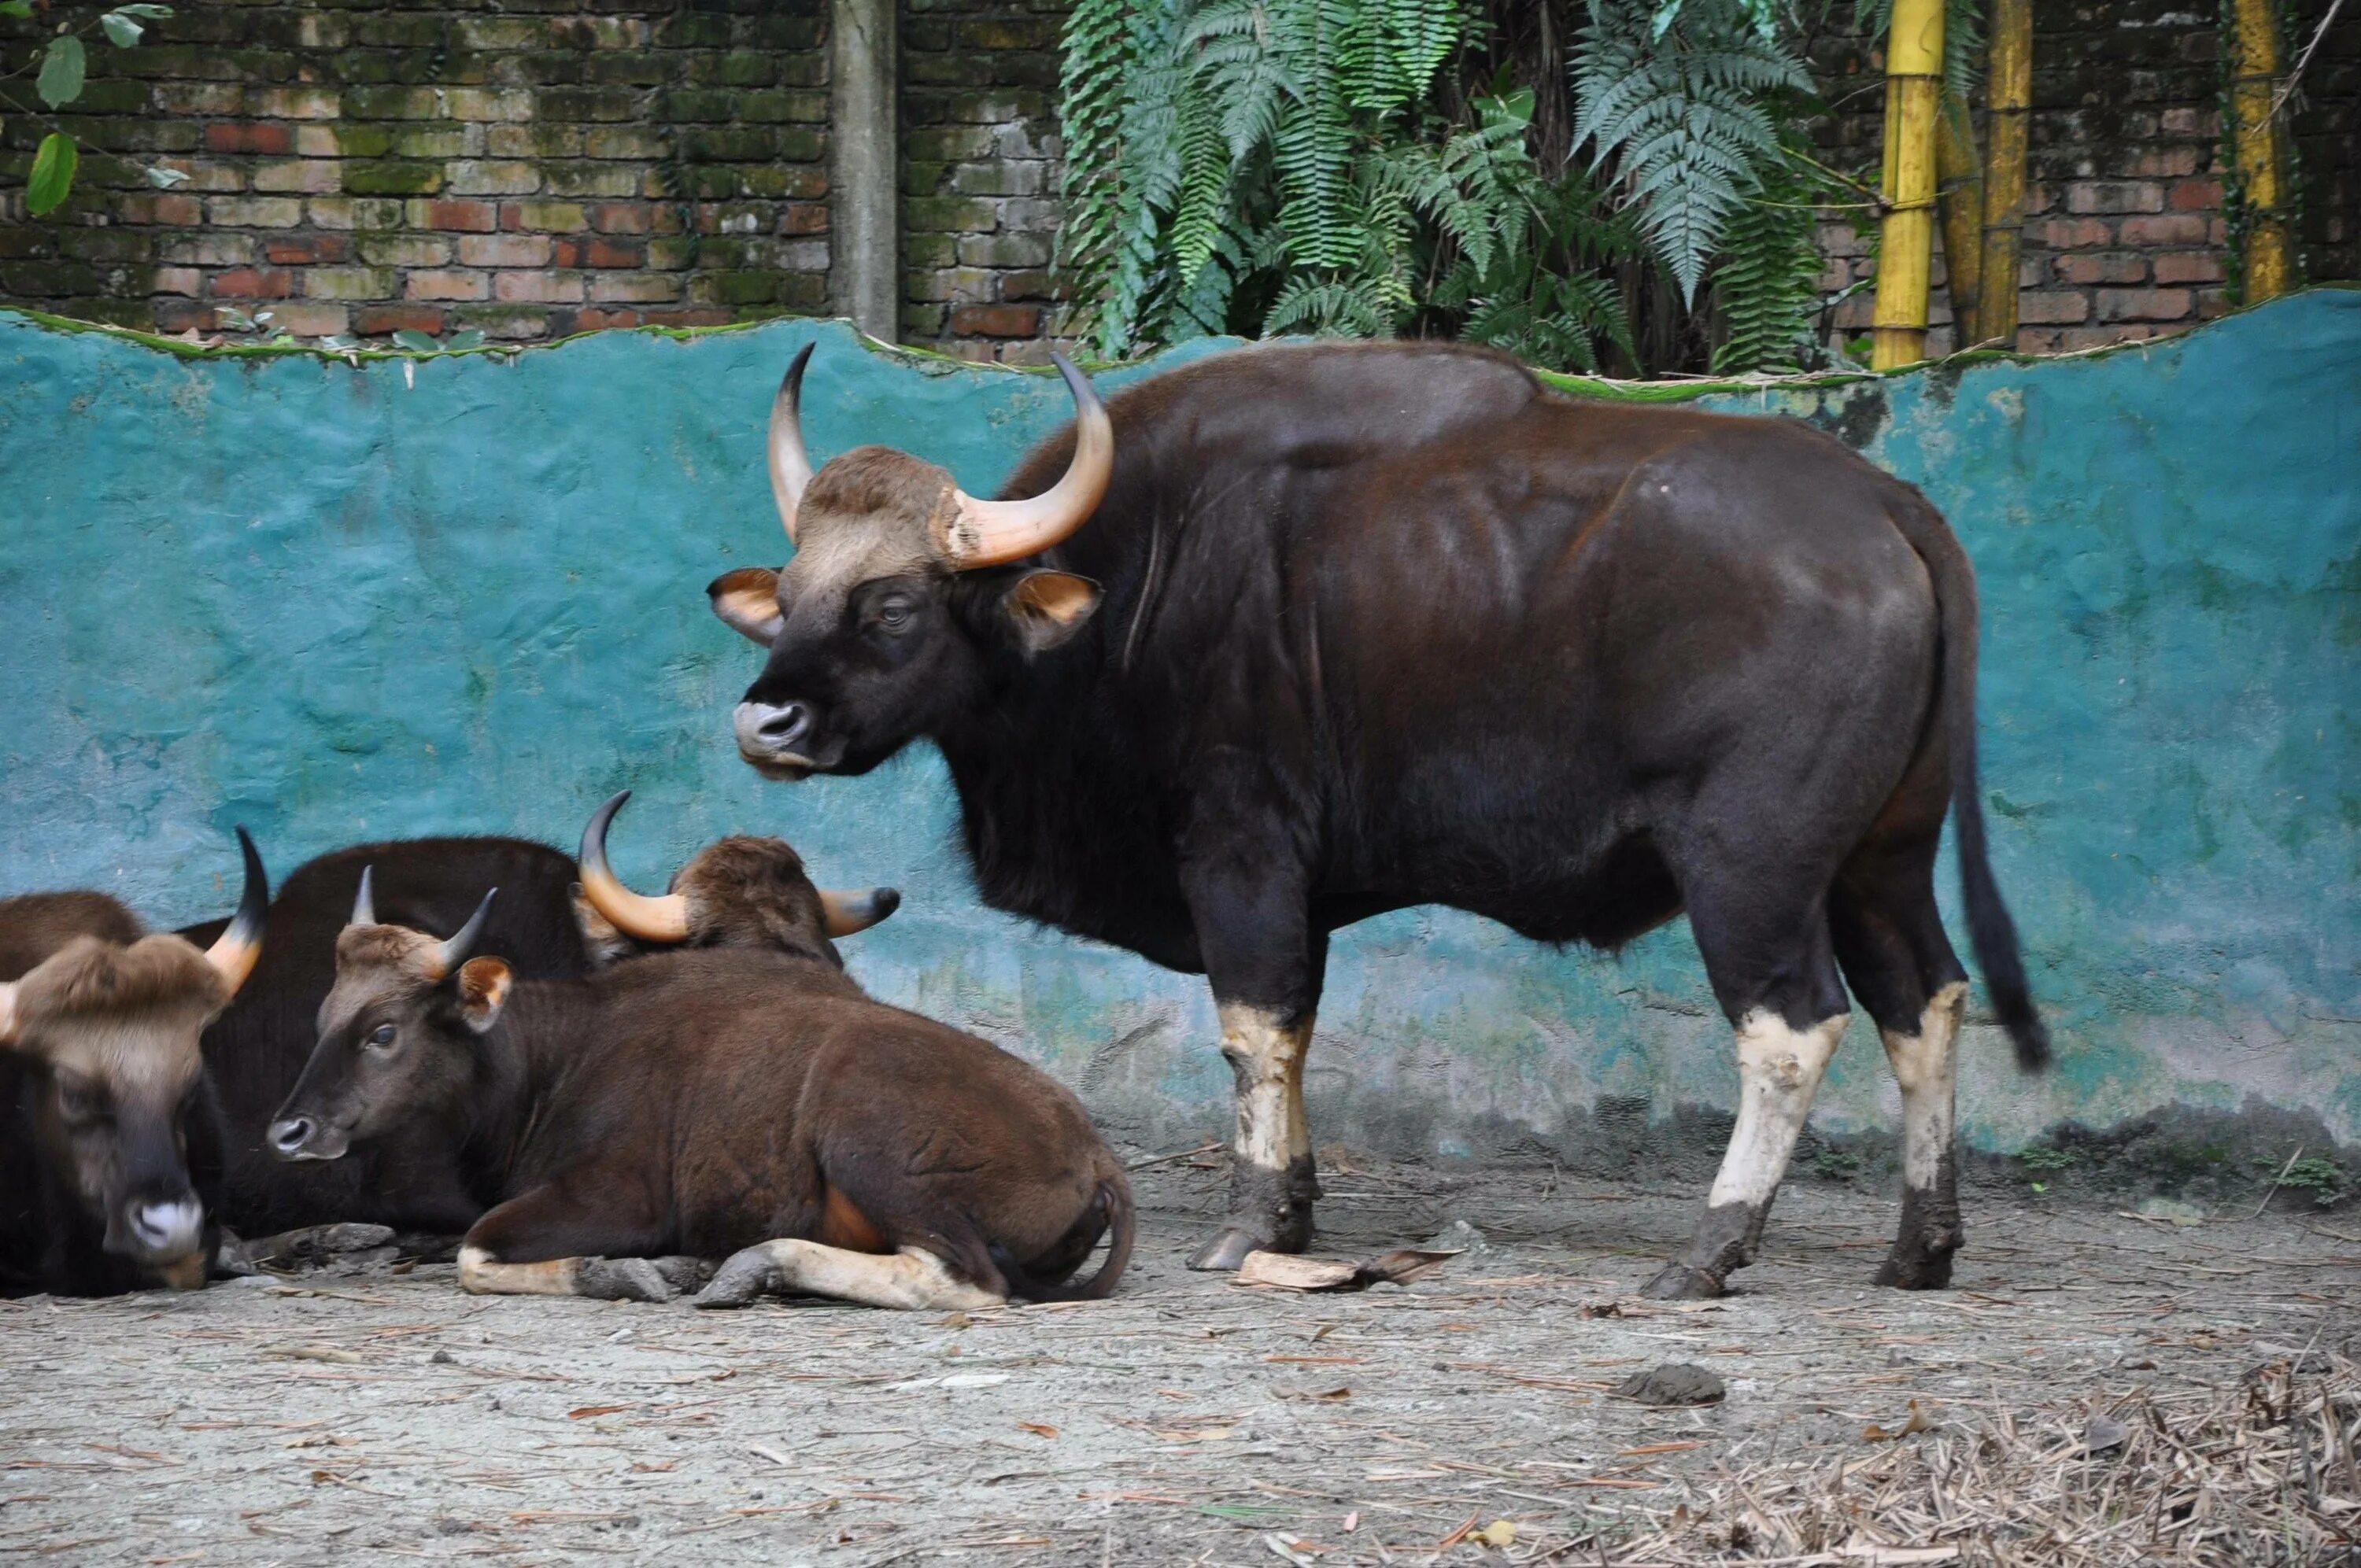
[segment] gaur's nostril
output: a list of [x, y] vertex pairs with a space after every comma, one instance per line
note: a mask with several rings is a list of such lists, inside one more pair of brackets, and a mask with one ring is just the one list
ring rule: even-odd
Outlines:
[[162, 1248], [189, 1242], [202, 1224], [202, 1207], [193, 1198], [184, 1197], [169, 1200], [141, 1201], [132, 1206], [129, 1217], [132, 1230], [139, 1242], [148, 1248]]
[[313, 1135], [313, 1125], [310, 1118], [297, 1117], [276, 1122], [269, 1129], [269, 1140], [274, 1149], [282, 1156], [298, 1153]]
[[791, 702], [775, 707], [760, 721], [758, 732], [762, 739], [774, 746], [785, 747], [791, 745], [801, 738], [808, 724], [808, 710], [803, 704]]

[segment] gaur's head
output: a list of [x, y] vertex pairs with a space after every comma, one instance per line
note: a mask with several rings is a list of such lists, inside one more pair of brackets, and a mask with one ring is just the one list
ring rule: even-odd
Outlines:
[[1030, 500], [990, 501], [965, 495], [944, 468], [884, 446], [858, 446], [813, 472], [801, 436], [797, 406], [809, 345], [796, 357], [773, 405], [768, 464], [776, 504], [796, 555], [783, 571], [744, 567], [717, 579], [707, 590], [716, 615], [770, 652], [768, 662], [734, 712], [734, 729], [742, 757], [770, 776], [798, 780], [813, 773], [861, 773], [971, 706], [990, 662], [1011, 653], [1027, 660], [1062, 643], [1089, 620], [1102, 597], [1097, 584], [1068, 573], [1012, 565], [1055, 545], [1092, 516], [1113, 475], [1113, 423], [1086, 380], [1061, 356], [1056, 362], [1077, 404], [1075, 446], [1067, 472], [1051, 489]]
[[77, 934], [16, 981], [0, 982], [0, 1047], [31, 1068], [31, 1136], [61, 1185], [71, 1191], [106, 1252], [163, 1273], [175, 1283], [203, 1284], [204, 1211], [190, 1172], [190, 1136], [208, 1093], [199, 1043], [203, 1030], [228, 1003], [258, 961], [269, 898], [268, 879], [251, 839], [239, 828], [246, 883], [237, 914], [211, 948], [203, 951], [177, 935]]
[[[781, 839], [740, 836], [723, 839], [699, 851], [673, 878], [666, 894], [653, 898], [631, 891], [611, 872], [604, 847], [609, 826], [631, 792], [624, 790], [602, 805], [584, 833], [578, 861], [587, 930], [606, 957], [675, 948], [758, 948], [817, 958], [841, 967], [832, 938], [854, 934], [886, 918], [900, 905], [895, 889], [822, 890], [812, 884], [796, 852]], [[601, 940], [594, 918], [614, 934], [611, 941]]]
[[511, 968], [497, 957], [471, 957], [498, 890], [489, 892], [465, 927], [447, 939], [376, 920], [369, 871], [364, 871], [353, 915], [335, 940], [335, 979], [317, 1014], [317, 1042], [303, 1071], [267, 1132], [271, 1152], [284, 1160], [335, 1159], [364, 1141], [425, 1115], [459, 1115], [473, 1093], [479, 1054], [477, 1038], [492, 1028], [511, 986]]

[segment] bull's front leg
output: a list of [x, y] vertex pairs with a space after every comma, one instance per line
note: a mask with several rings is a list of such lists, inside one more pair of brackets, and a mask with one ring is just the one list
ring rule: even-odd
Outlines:
[[1234, 854], [1191, 866], [1184, 877], [1222, 1030], [1221, 1048], [1234, 1073], [1236, 1122], [1229, 1213], [1221, 1230], [1191, 1256], [1192, 1269], [1235, 1270], [1251, 1250], [1300, 1253], [1313, 1236], [1313, 1204], [1320, 1194], [1303, 1094], [1303, 1075], [1324, 968], [1326, 938], [1309, 930], [1301, 879], [1286, 874], [1282, 860]]

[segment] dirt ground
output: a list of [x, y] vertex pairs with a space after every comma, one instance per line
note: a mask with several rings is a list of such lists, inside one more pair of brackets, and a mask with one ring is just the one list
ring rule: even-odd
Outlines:
[[[1144, 1236], [1133, 1270], [1111, 1302], [951, 1316], [780, 1303], [712, 1315], [670, 1306], [464, 1297], [446, 1265], [372, 1262], [170, 1296], [0, 1303], [0, 1556], [95, 1563], [341, 1563], [390, 1556], [540, 1562], [1252, 1563], [1483, 1562], [1869, 1563], [2178, 1562], [2361, 1563], [2354, 1430], [2361, 1425], [2361, 1221], [2348, 1212], [2142, 1215], [1994, 1187], [1971, 1195], [1971, 1240], [1952, 1291], [1909, 1296], [1868, 1286], [1896, 1216], [1888, 1198], [1816, 1179], [1791, 1186], [1742, 1295], [1695, 1306], [1635, 1301], [1631, 1291], [1685, 1232], [1697, 1197], [1510, 1171], [1466, 1172], [1331, 1160], [1321, 1251], [1363, 1256], [1471, 1222], [1486, 1241], [1425, 1280], [1349, 1295], [1279, 1293], [1184, 1272], [1180, 1259], [1219, 1209], [1224, 1177], [1210, 1157], [1139, 1170]], [[1651, 1408], [1611, 1393], [1629, 1374], [1673, 1360], [1718, 1373], [1728, 1397], [1703, 1409]]]

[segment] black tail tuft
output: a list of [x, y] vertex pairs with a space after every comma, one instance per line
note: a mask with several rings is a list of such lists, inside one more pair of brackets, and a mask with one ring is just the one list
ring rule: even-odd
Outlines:
[[1978, 606], [1973, 574], [1963, 550], [1938, 513], [1913, 492], [1910, 504], [1896, 509], [1894, 521], [1924, 561], [1936, 592], [1943, 649], [1939, 699], [1951, 779], [1957, 850], [1971, 947], [1998, 1019], [2012, 1039], [2020, 1069], [2036, 1072], [2047, 1067], [2051, 1058], [2050, 1037], [2030, 994], [2016, 930], [1995, 882], [1989, 861], [1978, 775], [1975, 694], [1978, 643]]

